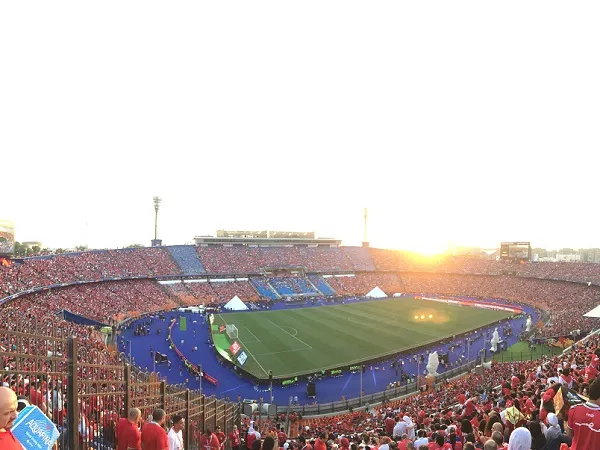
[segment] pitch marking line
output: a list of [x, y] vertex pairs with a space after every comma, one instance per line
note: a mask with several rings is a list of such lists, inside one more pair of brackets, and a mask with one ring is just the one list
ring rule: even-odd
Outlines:
[[256, 341], [257, 342], [261, 342], [260, 339], [257, 338], [255, 334], [250, 331], [252, 330], [250, 330], [246, 327], [244, 327], [254, 338]]
[[300, 349], [296, 349], [286, 350], [274, 352], [258, 354], [255, 356], [263, 356], [280, 354], [285, 353], [297, 352], [302, 351], [309, 350], [309, 348], [302, 348]]
[[266, 320], [280, 329], [306, 346], [307, 348], [312, 349], [312, 346], [311, 346], [296, 336], [287, 331], [283, 328], [277, 324], [272, 321], [268, 319]]
[[[265, 374], [266, 375], [268, 375], [268, 373], [264, 368], [259, 362], [256, 358], [250, 351], [248, 347], [243, 343], [241, 339], [239, 339], [239, 333], [238, 335], [238, 339], [241, 344], [244, 345], [245, 349], [248, 353], [255, 361], [261, 369]], [[223, 318], [221, 314], [219, 314], [219, 316], [223, 322], [227, 325], [228, 325], [226, 321]]]

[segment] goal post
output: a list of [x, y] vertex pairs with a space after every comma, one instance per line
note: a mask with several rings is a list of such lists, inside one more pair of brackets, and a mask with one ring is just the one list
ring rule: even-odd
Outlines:
[[237, 339], [238, 337], [238, 330], [236, 326], [232, 324], [228, 324], [227, 326], [226, 324], [226, 332], [229, 338], [232, 339]]

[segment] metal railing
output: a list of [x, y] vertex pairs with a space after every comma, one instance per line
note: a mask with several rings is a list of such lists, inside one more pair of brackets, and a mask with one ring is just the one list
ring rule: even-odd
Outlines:
[[184, 431], [185, 449], [198, 450], [200, 434], [208, 427], [213, 431], [218, 424], [227, 436], [235, 424], [240, 425], [240, 408], [238, 404], [202, 395], [183, 386], [167, 384], [156, 375], [135, 371], [114, 352], [110, 352], [86, 336], [81, 340], [66, 335], [68, 330], [56, 329], [51, 322], [47, 324], [13, 324], [10, 330], [0, 329], [0, 357], [2, 361], [0, 376], [18, 394], [41, 408], [57, 426], [60, 432], [57, 449], [79, 450], [93, 447], [99, 449], [116, 449], [116, 425], [120, 417], [126, 417], [128, 409], [135, 407], [142, 411], [142, 421], [146, 421], [155, 408], [165, 409], [167, 417], [165, 427], [170, 428], [172, 415], [179, 414], [187, 420]]

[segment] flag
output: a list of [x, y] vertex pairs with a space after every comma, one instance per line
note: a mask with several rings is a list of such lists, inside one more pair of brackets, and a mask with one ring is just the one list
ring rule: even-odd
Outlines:
[[553, 398], [554, 409], [556, 414], [557, 414], [561, 411], [564, 406], [564, 401], [562, 391], [562, 385], [557, 391], [554, 397]]

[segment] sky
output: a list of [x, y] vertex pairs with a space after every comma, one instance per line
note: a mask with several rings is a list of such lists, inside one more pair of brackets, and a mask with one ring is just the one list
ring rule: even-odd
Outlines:
[[448, 244], [494, 248], [502, 241], [523, 240], [547, 249], [600, 247], [598, 228], [600, 85], [598, 2], [515, 1], [499, 2], [364, 2], [313, 1], [143, 2], [3, 2], [0, 7], [0, 163], [3, 188], [0, 192], [0, 218], [14, 221], [17, 241], [40, 241], [47, 247], [121, 247], [136, 243], [149, 245], [154, 233], [153, 195], [162, 197], [158, 231], [165, 244], [181, 244], [222, 229], [315, 231], [319, 236], [340, 238], [345, 245], [359, 245], [363, 236], [363, 208], [369, 208], [368, 238], [372, 246], [430, 252], [446, 249]]

